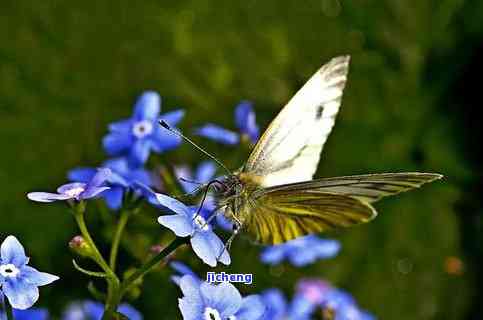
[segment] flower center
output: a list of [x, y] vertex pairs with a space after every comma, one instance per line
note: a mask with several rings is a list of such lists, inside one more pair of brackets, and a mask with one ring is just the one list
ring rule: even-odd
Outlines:
[[208, 307], [206, 307], [203, 316], [204, 314], [204, 316], [203, 320], [222, 320], [220, 315], [218, 311], [215, 309]]
[[205, 231], [209, 230], [209, 226], [205, 219], [199, 214], [194, 218], [195, 223], [200, 229]]
[[65, 191], [65, 194], [71, 197], [76, 198], [83, 192], [85, 191], [85, 188], [81, 187], [77, 187]]
[[142, 138], [152, 133], [153, 131], [153, 125], [151, 121], [147, 120], [143, 120], [143, 121], [136, 122], [133, 126], [132, 131], [134, 135], [138, 138]]
[[17, 275], [20, 271], [15, 265], [11, 264], [7, 264], [5, 265], [0, 265], [0, 274], [4, 277], [16, 277]]

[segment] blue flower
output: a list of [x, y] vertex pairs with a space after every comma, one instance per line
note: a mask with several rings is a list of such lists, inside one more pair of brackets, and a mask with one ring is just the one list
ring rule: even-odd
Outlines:
[[30, 200], [40, 202], [52, 202], [60, 200], [75, 200], [79, 201], [92, 198], [97, 196], [104, 191], [109, 189], [109, 187], [104, 187], [103, 185], [111, 174], [111, 169], [103, 168], [98, 170], [96, 174], [87, 183], [79, 182], [75, 182], [63, 185], [57, 189], [57, 193], [35, 192], [28, 193], [27, 196]]
[[279, 320], [283, 319], [290, 320], [309, 320], [315, 308], [316, 307], [303, 299], [299, 296], [295, 296], [289, 304], [282, 292], [278, 289], [273, 288], [264, 291], [261, 295], [263, 303], [266, 307], [266, 311], [262, 320]]
[[191, 276], [199, 281], [201, 281], [201, 279], [192, 271], [190, 267], [189, 267], [185, 264], [178, 261], [174, 261], [170, 263], [171, 268], [178, 274], [171, 276], [171, 280], [176, 284], [179, 286], [179, 282], [182, 277], [186, 275], [190, 275]]
[[184, 296], [179, 299], [179, 306], [184, 320], [257, 320], [262, 319], [265, 309], [262, 301], [260, 297], [256, 295], [251, 295], [243, 298], [235, 287], [227, 281], [217, 285], [212, 285], [205, 282], [200, 282], [188, 274], [180, 279], [180, 287]]
[[262, 252], [261, 257], [262, 262], [273, 265], [279, 264], [285, 259], [289, 260], [294, 265], [298, 267], [305, 266], [315, 262], [320, 259], [326, 259], [334, 256], [340, 251], [340, 245], [338, 241], [332, 240], [321, 239], [314, 235], [307, 235], [309, 236], [300, 237], [282, 244], [268, 247]]
[[110, 124], [109, 127], [110, 133], [103, 138], [103, 144], [107, 153], [112, 156], [127, 155], [130, 166], [137, 167], [145, 163], [147, 160], [151, 151], [159, 153], [170, 150], [178, 146], [181, 142], [181, 138], [160, 127], [158, 123], [159, 118], [165, 120], [170, 126], [174, 127], [184, 117], [184, 110], [177, 110], [164, 114], [160, 116], [160, 97], [157, 92], [147, 91], [142, 94], [135, 103], [133, 116], [131, 118]]
[[[185, 205], [177, 200], [163, 194], [155, 193], [155, 198], [158, 205], [168, 209], [175, 213], [174, 215], [164, 215], [158, 217], [158, 222], [162, 225], [170, 229], [179, 237], [190, 237], [191, 246], [198, 257], [205, 263], [213, 267], [217, 266], [218, 256], [220, 262], [226, 265], [231, 263], [229, 254], [220, 238], [214, 233], [211, 226], [201, 214], [196, 215], [197, 207], [189, 207]], [[153, 201], [152, 195], [147, 197]]]
[[[15, 320], [46, 320], [49, 318], [49, 314], [47, 310], [46, 309], [38, 308], [33, 308], [25, 310], [13, 309], [13, 315]], [[7, 320], [7, 315], [3, 312], [1, 313], [0, 314], [0, 319], [3, 320]]]
[[[63, 312], [62, 320], [101, 320], [104, 311], [104, 307], [101, 303], [92, 301], [85, 301], [83, 302], [76, 302], [69, 305], [64, 313]], [[125, 316], [131, 320], [143, 320], [141, 313], [128, 304], [122, 304], [118, 307], [117, 311]]]
[[13, 308], [23, 310], [31, 307], [39, 299], [39, 292], [38, 287], [49, 284], [59, 279], [57, 276], [38, 271], [32, 267], [28, 266], [29, 259], [25, 254], [24, 248], [14, 236], [8, 236], [3, 242], [0, 247], [0, 254], [1, 258], [0, 265], [0, 281], [2, 286], [2, 290], [4, 294]]
[[[126, 158], [113, 158], [103, 163], [103, 167], [108, 168], [113, 172], [106, 181], [111, 188], [105, 191], [101, 195], [105, 200], [109, 208], [116, 210], [122, 206], [123, 196], [126, 190], [130, 189], [133, 186], [134, 182], [139, 182], [148, 186], [152, 186], [152, 180], [149, 172], [142, 167], [133, 169], [129, 167]], [[96, 168], [80, 167], [69, 171], [68, 177], [71, 181], [86, 182], [90, 181], [96, 172]]]
[[[190, 193], [194, 192], [198, 186], [196, 184], [185, 181], [182, 180], [185, 179], [202, 184], [210, 182], [214, 179], [217, 168], [213, 161], [204, 161], [198, 165], [194, 172], [187, 166], [180, 166], [175, 168], [175, 174], [185, 192]], [[213, 213], [216, 207], [213, 197], [209, 194], [208, 194], [201, 209], [201, 214], [205, 219]], [[233, 223], [228, 220], [223, 214], [216, 214], [216, 221], [218, 226], [227, 231], [233, 231]]]
[[237, 133], [214, 124], [209, 123], [194, 131], [196, 134], [213, 140], [220, 143], [228, 145], [233, 145], [238, 144], [240, 140], [247, 139], [251, 144], [255, 144], [259, 137], [259, 128], [256, 123], [255, 113], [251, 103], [247, 101], [243, 101], [238, 104], [235, 110], [235, 123], [240, 133]]
[[[200, 184], [206, 183], [212, 180], [215, 176], [217, 169], [216, 165], [211, 161], [205, 161], [200, 163], [197, 167], [194, 172], [187, 166], [181, 166], [175, 167], [175, 174], [180, 183], [181, 186], [186, 193], [190, 193], [194, 192], [197, 188], [198, 184], [188, 182], [191, 181], [196, 182]], [[183, 179], [190, 180], [188, 181], [183, 181]]]

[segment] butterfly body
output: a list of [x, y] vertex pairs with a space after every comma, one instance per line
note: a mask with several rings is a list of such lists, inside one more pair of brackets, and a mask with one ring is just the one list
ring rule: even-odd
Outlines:
[[341, 101], [347, 77], [349, 62], [349, 56], [342, 56], [333, 59], [319, 69], [278, 114], [256, 144], [244, 166], [233, 174], [224, 178], [221, 189], [216, 192], [215, 196], [226, 217], [234, 222], [236, 227], [235, 234], [241, 230], [246, 232], [252, 240], [265, 244], [278, 244], [304, 235], [352, 226], [372, 220], [378, 214], [371, 204], [384, 197], [410, 190], [442, 177], [438, 174], [413, 172], [373, 174], [317, 179], [313, 179], [323, 146], [333, 126]]

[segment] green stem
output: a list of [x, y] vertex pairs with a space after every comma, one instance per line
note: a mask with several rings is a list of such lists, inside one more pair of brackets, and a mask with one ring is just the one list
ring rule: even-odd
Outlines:
[[104, 320], [110, 320], [115, 319], [114, 316], [116, 313], [117, 307], [121, 300], [121, 296], [120, 283], [119, 279], [103, 258], [89, 232], [86, 225], [84, 216], [85, 214], [85, 203], [82, 202], [74, 207], [74, 217], [78, 225], [80, 231], [84, 239], [91, 248], [93, 253], [92, 258], [104, 271], [106, 274], [106, 279], [108, 283], [108, 290], [104, 314], [102, 318]]
[[154, 268], [156, 265], [182, 245], [187, 243], [189, 238], [179, 238], [179, 237], [174, 240], [165, 248], [158, 254], [152, 258], [139, 268], [138, 270], [125, 280], [123, 282], [121, 286], [121, 293], [124, 294], [138, 279], [142, 277]]
[[117, 256], [123, 232], [128, 221], [130, 216], [130, 211], [128, 210], [122, 210], [120, 214], [120, 216], [116, 229], [114, 236], [110, 254], [109, 263], [109, 265], [112, 271], [115, 272], [116, 266]]
[[6, 314], [7, 320], [14, 320], [13, 311], [12, 307], [8, 301], [8, 299], [5, 299], [4, 306]]

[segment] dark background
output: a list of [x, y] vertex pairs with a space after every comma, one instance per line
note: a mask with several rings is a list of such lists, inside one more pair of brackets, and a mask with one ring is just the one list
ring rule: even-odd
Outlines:
[[[300, 270], [284, 266], [272, 269], [258, 263], [259, 248], [239, 239], [233, 247], [233, 263], [225, 272], [254, 272], [254, 286], [241, 288], [244, 293], [255, 293], [272, 286], [282, 287], [289, 295], [298, 277], [321, 276], [354, 294], [362, 307], [374, 313], [380, 319], [480, 319], [482, 310], [482, 237], [481, 123], [481, 76], [483, 69], [483, 2], [458, 0], [418, 1], [321, 0], [313, 1], [180, 1], [20, 1], [2, 0], [0, 4], [0, 192], [0, 236], [16, 234], [31, 256], [32, 265], [60, 276], [60, 282], [42, 289], [38, 306], [46, 306], [56, 315], [71, 300], [87, 297], [87, 278], [73, 271], [67, 243], [77, 232], [73, 219], [62, 205], [37, 206], [24, 197], [29, 190], [51, 190], [65, 181], [68, 169], [81, 165], [97, 165], [105, 159], [100, 142], [109, 122], [129, 116], [135, 97], [145, 89], [157, 90], [163, 97], [163, 111], [183, 107], [188, 112], [180, 127], [186, 130], [209, 120], [233, 128], [233, 107], [242, 99], [253, 100], [262, 129], [280, 108], [317, 68], [337, 54], [353, 55], [348, 85], [335, 129], [324, 150], [318, 176], [329, 176], [390, 171], [426, 171], [444, 173], [445, 180], [376, 205], [381, 214], [373, 223], [332, 236], [344, 243], [340, 256]], [[150, 275], [140, 298], [132, 302], [149, 319], [178, 319], [176, 300], [180, 293], [168, 280], [169, 270]], [[170, 163], [195, 163], [202, 158], [187, 145], [161, 158]], [[154, 226], [148, 236], [134, 222], [127, 229], [137, 239], [141, 256], [161, 228]], [[99, 243], [110, 233], [92, 207], [89, 218]], [[179, 257], [203, 274], [207, 269], [187, 253]], [[461, 260], [464, 268], [456, 272], [447, 266], [450, 256]], [[226, 149], [205, 141], [204, 146], [217, 155], [227, 154]], [[225, 159], [231, 167], [241, 164], [243, 157]], [[125, 249], [120, 257], [125, 264], [133, 261], [131, 255]]]

